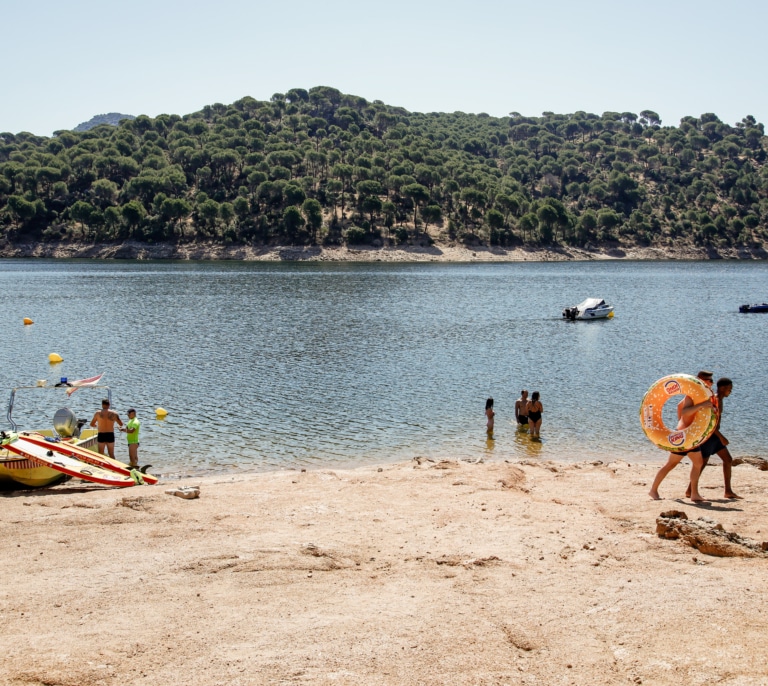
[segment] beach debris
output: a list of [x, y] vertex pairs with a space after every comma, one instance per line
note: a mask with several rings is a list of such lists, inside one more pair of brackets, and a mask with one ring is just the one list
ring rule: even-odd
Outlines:
[[760, 543], [743, 537], [733, 532], [727, 532], [722, 525], [712, 520], [702, 517], [694, 521], [689, 520], [686, 513], [682, 511], [673, 510], [662, 513], [656, 520], [656, 532], [659, 537], [672, 540], [680, 540], [705, 554], [720, 557], [768, 557], [768, 542]]
[[430, 458], [419, 456], [415, 456], [417, 457], [412, 458], [412, 461], [416, 462], [416, 464], [420, 466], [423, 462], [430, 462], [434, 463], [434, 460]]
[[538, 649], [540, 646], [540, 640], [532, 635], [521, 627], [509, 625], [502, 625], [502, 630], [510, 644], [523, 651], [528, 652]]
[[462, 566], [468, 569], [475, 567], [481, 567], [501, 561], [499, 557], [494, 555], [481, 558], [472, 558], [468, 559], [458, 555], [444, 555], [434, 561], [437, 565], [458, 566]]
[[121, 500], [116, 502], [116, 506], [120, 506], [129, 508], [138, 511], [142, 511], [147, 509], [146, 504], [149, 499], [144, 497], [123, 497]]
[[455, 468], [459, 466], [457, 462], [446, 460], [441, 460], [441, 461], [431, 466], [430, 468], [435, 469], [450, 469]]
[[755, 456], [744, 456], [733, 459], [733, 467], [742, 464], [748, 464], [753, 466], [762, 471], [768, 471], [768, 460]]
[[498, 480], [502, 488], [509, 489], [520, 488], [526, 480], [526, 476], [522, 469], [514, 467], [507, 467], [505, 470], [505, 475]]
[[517, 460], [516, 464], [524, 466], [543, 468], [555, 473], [559, 473], [561, 471], [555, 463], [551, 461], [538, 461], [527, 459]]
[[200, 486], [188, 486], [186, 487], [182, 487], [166, 490], [165, 493], [169, 495], [173, 495], [185, 499], [194, 499], [199, 497], [200, 493]]
[[322, 548], [311, 542], [302, 545], [300, 549], [301, 554], [306, 555], [320, 559], [314, 568], [306, 571], [331, 571], [348, 568], [355, 566], [359, 566], [360, 561], [336, 551]]

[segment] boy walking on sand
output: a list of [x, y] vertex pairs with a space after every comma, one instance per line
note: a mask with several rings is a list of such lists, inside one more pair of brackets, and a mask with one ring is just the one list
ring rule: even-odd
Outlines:
[[[733, 459], [727, 447], [729, 441], [720, 433], [720, 427], [723, 411], [724, 399], [730, 396], [733, 388], [733, 382], [728, 377], [722, 377], [716, 382], [717, 394], [717, 424], [713, 434], [701, 447], [703, 462], [702, 470], [707, 466], [709, 457], [716, 454], [722, 461], [724, 481], [724, 497], [728, 499], [742, 499], [733, 490], [731, 484], [732, 467]], [[690, 497], [690, 483], [685, 496]]]

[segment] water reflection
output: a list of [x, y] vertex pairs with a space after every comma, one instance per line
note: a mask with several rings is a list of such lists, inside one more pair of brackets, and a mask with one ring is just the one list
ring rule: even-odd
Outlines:
[[[650, 384], [666, 374], [706, 369], [735, 380], [735, 390], [722, 420], [735, 454], [765, 454], [762, 436], [768, 413], [768, 388], [753, 366], [763, 355], [765, 318], [738, 314], [738, 303], [762, 300], [768, 290], [768, 263], [612, 263], [445, 265], [81, 262], [0, 260], [0, 308], [32, 317], [35, 326], [6, 326], [0, 353], [0, 394], [39, 379], [84, 378], [104, 371], [118, 412], [134, 406], [142, 418], [142, 456], [163, 470], [202, 471], [353, 464], [406, 460], [417, 455], [456, 459], [535, 457], [573, 459], [614, 457], [661, 459], [640, 430], [639, 403]], [[521, 388], [537, 388], [546, 399], [545, 448], [506, 422]], [[590, 296], [602, 297], [616, 306], [617, 318], [598, 322], [562, 322], [561, 308]], [[20, 399], [13, 416], [23, 429], [49, 427], [56, 408], [36, 398]], [[478, 441], [478, 406], [491, 395], [498, 413], [494, 435]], [[79, 417], [91, 417], [101, 398], [82, 391], [65, 401]], [[126, 293], [138, 294], [142, 309], [129, 323], [116, 317], [105, 325], [104, 314], [123, 310]], [[693, 347], [686, 332], [700, 329], [702, 320], [729, 336], [700, 336]], [[158, 405], [167, 408], [172, 416], [149, 421]], [[51, 368], [46, 357], [55, 349], [65, 360]], [[538, 285], [524, 300], [517, 296], [532, 281]]]
[[523, 426], [518, 426], [514, 432], [514, 443], [518, 456], [526, 458], [540, 458], [543, 445], [541, 440], [537, 440], [529, 435], [527, 428]]

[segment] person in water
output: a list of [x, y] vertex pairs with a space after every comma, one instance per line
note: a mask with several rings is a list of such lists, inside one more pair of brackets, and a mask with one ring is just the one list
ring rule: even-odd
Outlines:
[[[650, 497], [657, 501], [661, 499], [658, 489], [664, 478], [681, 462], [684, 457], [688, 456], [692, 464], [691, 468], [689, 489], [687, 493], [693, 502], [704, 502], [705, 500], [698, 491], [698, 485], [700, 476], [704, 463], [701, 447], [693, 451], [670, 453], [666, 464], [659, 469], [649, 492]], [[688, 428], [694, 420], [695, 415], [699, 410], [712, 407], [712, 401], [708, 399], [695, 405], [689, 396], [685, 396], [683, 400], [678, 404], [677, 411], [678, 421], [677, 430], [682, 430]], [[709, 371], [700, 371], [696, 376], [711, 388], [713, 381], [713, 373]]]
[[[718, 413], [716, 428], [712, 435], [701, 447], [703, 461], [702, 470], [707, 466], [709, 457], [716, 454], [722, 460], [724, 483], [724, 497], [728, 499], [742, 499], [733, 490], [731, 484], [732, 467], [733, 459], [727, 447], [729, 442], [720, 431], [720, 425], [723, 411], [724, 399], [730, 396], [733, 388], [733, 382], [728, 377], [722, 377], [716, 382], [717, 394], [716, 406]], [[690, 484], [685, 496], [690, 497], [691, 488]]]
[[542, 418], [543, 406], [540, 400], [540, 393], [537, 391], [532, 393], [531, 398], [526, 407], [526, 414], [528, 419], [529, 433], [532, 438], [540, 438], [540, 430]]
[[494, 402], [493, 398], [488, 398], [486, 402], [485, 413], [487, 420], [487, 433], [492, 434], [494, 426], [494, 421], [495, 413], [493, 407]]
[[520, 398], [515, 403], [515, 417], [519, 428], [523, 429], [527, 428], [529, 421], [527, 413], [528, 397], [528, 390], [522, 389]]
[[116, 422], [122, 428], [123, 423], [117, 413], [110, 410], [110, 401], [105, 398], [102, 402], [102, 409], [94, 414], [90, 427], [97, 427], [98, 435], [97, 434], [98, 452], [104, 456], [106, 448], [110, 457], [114, 459], [114, 445], [115, 441], [114, 426]]

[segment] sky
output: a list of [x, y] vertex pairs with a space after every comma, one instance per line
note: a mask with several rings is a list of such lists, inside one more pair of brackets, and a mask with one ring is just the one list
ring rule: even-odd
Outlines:
[[2, 31], [0, 58], [4, 67], [0, 91], [0, 131], [25, 132], [48, 136], [110, 111], [136, 115], [189, 114], [216, 102], [228, 104], [246, 96], [265, 101], [275, 93], [322, 85], [412, 111], [539, 115], [546, 110], [557, 113], [654, 110], [666, 125], [678, 125], [681, 117], [712, 112], [731, 125], [750, 114], [768, 124], [768, 91], [762, 80], [768, 57], [768, 3], [763, 0], [648, 0], [631, 4], [617, 0], [495, 0], [392, 0], [374, 3], [363, 0], [218, 0], [204, 4], [174, 0], [136, 0], [120, 3], [91, 0], [0, 0]]

